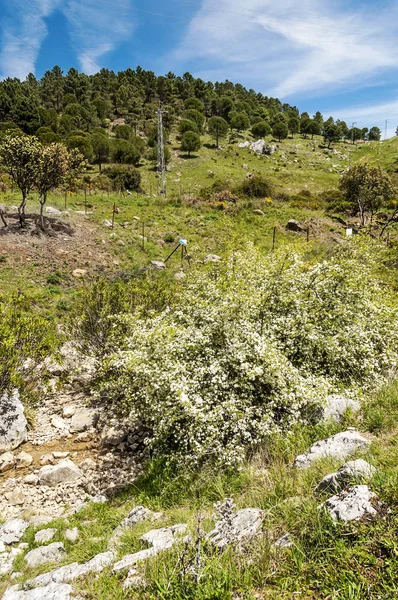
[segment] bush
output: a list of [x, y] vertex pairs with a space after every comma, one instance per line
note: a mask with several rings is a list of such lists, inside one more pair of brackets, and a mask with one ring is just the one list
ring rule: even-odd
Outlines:
[[104, 169], [103, 174], [112, 181], [114, 189], [123, 191], [127, 190], [134, 191], [132, 190], [139, 191], [141, 182], [141, 173], [136, 169], [128, 165], [114, 165]]
[[17, 387], [22, 392], [25, 385], [25, 381], [22, 366], [29, 359], [35, 363], [45, 358], [55, 347], [55, 336], [50, 324], [44, 319], [34, 315], [32, 311], [32, 304], [24, 295], [12, 295], [8, 297], [0, 297], [0, 395]]
[[147, 320], [137, 311], [116, 316], [114, 310], [103, 316], [112, 324], [110, 350], [102, 364], [99, 397], [106, 398], [110, 409], [128, 415], [148, 429], [147, 443], [153, 453], [171, 456], [181, 463], [197, 465], [206, 461], [225, 466], [237, 465], [272, 433], [285, 431], [298, 422], [312, 419], [317, 406], [329, 392], [373, 385], [396, 366], [398, 337], [397, 313], [386, 289], [373, 277], [382, 251], [360, 240], [351, 240], [328, 259], [318, 264], [309, 264], [305, 259], [305, 251], [275, 254], [265, 258], [252, 247], [234, 254], [224, 267], [214, 266], [214, 272], [197, 274], [184, 284], [178, 303]]
[[264, 121], [260, 121], [260, 122], [255, 123], [252, 128], [252, 135], [256, 138], [262, 138], [266, 136], [271, 134], [271, 127], [269, 123]]
[[259, 175], [255, 175], [252, 177], [244, 180], [242, 184], [237, 188], [236, 192], [244, 195], [251, 198], [257, 198], [272, 197], [273, 191], [271, 184], [264, 178]]

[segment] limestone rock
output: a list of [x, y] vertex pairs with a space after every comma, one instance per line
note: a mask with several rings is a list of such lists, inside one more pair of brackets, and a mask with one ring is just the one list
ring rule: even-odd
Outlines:
[[65, 459], [53, 466], [45, 466], [40, 469], [39, 474], [40, 484], [52, 487], [56, 486], [59, 484], [74, 481], [78, 479], [82, 476], [82, 472], [70, 459]]
[[37, 485], [39, 482], [39, 477], [33, 473], [32, 473], [28, 475], [23, 479], [23, 481], [24, 483], [30, 485]]
[[152, 521], [159, 517], [161, 513], [155, 513], [151, 511], [143, 506], [137, 506], [126, 516], [118, 527], [114, 531], [109, 541], [109, 547], [112, 547], [116, 545], [125, 531], [132, 528], [136, 524], [144, 522], [151, 519]]
[[355, 413], [356, 413], [360, 410], [360, 406], [359, 402], [349, 399], [341, 395], [334, 394], [327, 397], [326, 404], [323, 410], [323, 419], [328, 420], [332, 420], [336, 422], [340, 422], [342, 418], [348, 409]]
[[79, 537], [79, 529], [76, 527], [75, 527], [71, 529], [66, 529], [64, 533], [64, 538], [73, 543], [77, 541]]
[[153, 268], [160, 270], [162, 270], [166, 268], [166, 264], [164, 262], [160, 261], [159, 261], [154, 260], [150, 263]]
[[325, 476], [315, 489], [314, 492], [318, 493], [325, 490], [332, 492], [338, 492], [345, 488], [350, 483], [356, 480], [363, 480], [370, 479], [375, 474], [376, 469], [366, 461], [362, 459], [358, 459], [353, 461], [349, 461], [339, 469], [336, 473], [332, 473]]
[[26, 591], [19, 591], [12, 588], [6, 591], [3, 600], [72, 600], [72, 587], [67, 584], [51, 584], [45, 587]]
[[59, 210], [51, 206], [47, 206], [46, 209], [46, 213], [50, 215], [57, 216], [62, 216], [63, 213]]
[[14, 491], [5, 493], [5, 496], [10, 506], [20, 506], [24, 504], [26, 499], [25, 495], [23, 493], [20, 489], [15, 489]]
[[112, 222], [113, 221], [108, 220], [104, 220], [103, 223], [104, 227], [108, 228], [112, 228], [113, 227]]
[[132, 568], [131, 568], [128, 573], [127, 577], [123, 583], [123, 589], [136, 588], [145, 588], [147, 584], [144, 578], [140, 575], [139, 574], [136, 569]]
[[51, 465], [55, 463], [54, 457], [52, 453], [44, 455], [43, 455], [40, 460], [40, 464], [44, 466], [45, 465]]
[[255, 209], [254, 208], [253, 213], [260, 216], [265, 216], [265, 213], [260, 209]]
[[291, 547], [293, 544], [292, 537], [290, 533], [286, 533], [276, 541], [275, 540], [274, 546], [282, 549]]
[[208, 534], [209, 541], [218, 548], [223, 548], [232, 542], [233, 543], [238, 543], [253, 538], [261, 529], [263, 518], [263, 510], [252, 508], [245, 508], [237, 511], [233, 517], [231, 535], [227, 539], [224, 535], [222, 530], [216, 525], [215, 529]]
[[365, 485], [359, 485], [352, 488], [330, 498], [324, 503], [332, 519], [346, 522], [360, 519], [364, 517], [374, 517], [378, 515], [377, 496]]
[[76, 433], [85, 431], [88, 429], [95, 427], [98, 421], [99, 417], [98, 413], [94, 409], [88, 408], [83, 408], [76, 411], [71, 420], [70, 429], [71, 433]]
[[6, 451], [15, 449], [25, 441], [27, 436], [27, 422], [24, 413], [24, 408], [20, 399], [18, 391], [14, 390], [13, 394], [5, 394], [0, 397], [0, 451]]
[[221, 257], [217, 255], [213, 254], [210, 254], [206, 256], [204, 260], [205, 264], [207, 262], [219, 262], [221, 259]]
[[289, 220], [286, 226], [286, 229], [290, 231], [296, 232], [300, 232], [304, 230], [303, 226], [297, 221], [293, 219], [292, 219], [290, 220]]
[[5, 522], [0, 528], [0, 540], [6, 544], [10, 544], [15, 543], [20, 541], [25, 531], [29, 525], [27, 522], [22, 519], [12, 519]]
[[70, 452], [68, 451], [63, 452], [59, 451], [54, 451], [52, 454], [55, 459], [63, 459], [67, 458], [70, 454]]
[[25, 555], [25, 560], [28, 566], [32, 568], [48, 563], [59, 562], [64, 559], [66, 553], [62, 542], [55, 542], [46, 546], [42, 546], [32, 550]]
[[11, 452], [5, 452], [0, 455], [0, 473], [4, 473], [10, 470], [14, 467], [15, 463], [15, 458], [13, 453]]
[[112, 552], [105, 552], [95, 556], [90, 560], [87, 563], [81, 564], [75, 562], [38, 576], [33, 579], [28, 581], [28, 584], [33, 587], [42, 586], [47, 586], [54, 583], [68, 583], [83, 575], [93, 572], [98, 573], [102, 571], [103, 569], [112, 565], [115, 559], [115, 554]]
[[102, 446], [116, 446], [123, 442], [128, 433], [125, 429], [120, 426], [119, 427], [115, 426], [105, 426], [102, 431], [101, 436], [101, 442]]
[[29, 454], [24, 451], [22, 451], [16, 456], [17, 462], [17, 466], [16, 464], [17, 469], [29, 467], [33, 462], [33, 457]]
[[139, 538], [157, 551], [159, 551], [171, 548], [176, 541], [178, 537], [185, 533], [187, 528], [187, 524], [179, 524], [166, 528], [155, 529], [148, 532]]
[[57, 416], [53, 416], [51, 420], [51, 425], [55, 428], [61, 430], [62, 430], [68, 427], [67, 426], [64, 420], [61, 418]]
[[299, 468], [308, 468], [315, 459], [330, 457], [344, 459], [351, 454], [359, 450], [364, 450], [370, 447], [370, 442], [358, 432], [354, 430], [348, 430], [317, 442], [305, 453], [296, 457], [294, 464]]
[[118, 572], [126, 569], [131, 567], [140, 562], [156, 555], [157, 551], [153, 548], [147, 548], [149, 549], [142, 550], [133, 554], [126, 555], [119, 561], [114, 564], [113, 569], [114, 572]]
[[76, 411], [76, 407], [74, 406], [65, 406], [63, 410], [63, 418], [72, 418]]
[[44, 529], [36, 533], [34, 539], [35, 543], [45, 543], [52, 540], [54, 537], [56, 533], [56, 529], [48, 528], [50, 529]]

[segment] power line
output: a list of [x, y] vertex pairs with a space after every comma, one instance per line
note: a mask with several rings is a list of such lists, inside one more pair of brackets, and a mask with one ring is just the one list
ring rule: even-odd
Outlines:
[[164, 146], [163, 121], [163, 115], [168, 113], [168, 111], [162, 109], [160, 103], [159, 108], [156, 112], [158, 119], [158, 163], [157, 167], [158, 173], [158, 194], [166, 196], [166, 168]]
[[[94, 65], [100, 70], [102, 69], [98, 62], [91, 58], [83, 49], [69, 41], [66, 37], [61, 29], [55, 24], [53, 24], [54, 28], [58, 30], [62, 35], [69, 47], [70, 47], [74, 50], [77, 50], [89, 60]], [[23, 7], [14, 0], [11, 1], [21, 10], [41, 26], [47, 31], [47, 26], [34, 15], [33, 15]], [[46, 16], [39, 11], [39, 7], [31, 0], [30, 0], [31, 4], [38, 10], [39, 17], [45, 18]]]

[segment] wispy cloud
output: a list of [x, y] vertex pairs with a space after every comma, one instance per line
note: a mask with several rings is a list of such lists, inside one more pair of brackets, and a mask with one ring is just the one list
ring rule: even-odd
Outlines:
[[[77, 53], [81, 69], [88, 73], [97, 72], [101, 66], [101, 58], [131, 36], [135, 25], [131, 17], [129, 0], [123, 0], [123, 6], [118, 8], [114, 4], [93, 0], [15, 0], [5, 0], [13, 10], [13, 18], [3, 18], [1, 23], [2, 41], [0, 52], [0, 78], [17, 77], [24, 79], [29, 72], [34, 72], [42, 44], [48, 33], [46, 19], [57, 9], [66, 17], [70, 39], [69, 42]], [[60, 39], [60, 43], [69, 44], [67, 39]]]
[[398, 56], [396, 52], [396, 36], [398, 32], [396, 3], [392, 0], [375, 10], [364, 4], [343, 3], [332, 0], [301, 0], [280, 0], [276, 3], [269, 0], [246, 0], [244, 7], [228, 1], [203, 0], [200, 8], [194, 17], [180, 47], [173, 55], [177, 61], [183, 62], [199, 58], [208, 66], [201, 70], [201, 76], [213, 76], [218, 73], [224, 73], [224, 77], [236, 79], [243, 78], [257, 88], [280, 97], [287, 97], [311, 92], [316, 94], [343, 89], [347, 84], [366, 83], [383, 70], [398, 69]]

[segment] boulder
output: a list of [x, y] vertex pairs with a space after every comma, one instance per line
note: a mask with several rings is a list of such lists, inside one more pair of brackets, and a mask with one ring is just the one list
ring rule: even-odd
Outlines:
[[19, 591], [13, 588], [6, 591], [3, 600], [72, 600], [72, 587], [67, 584], [51, 584], [45, 587], [26, 591]]
[[254, 208], [253, 213], [260, 216], [265, 216], [265, 213], [260, 209], [255, 209]]
[[27, 434], [27, 421], [24, 414], [24, 408], [20, 399], [18, 391], [14, 390], [13, 394], [5, 394], [0, 397], [0, 452], [14, 449], [21, 445], [26, 440]]
[[16, 461], [14, 456], [12, 452], [6, 452], [0, 455], [0, 473], [2, 473], [6, 472], [10, 470], [14, 467]]
[[377, 496], [365, 485], [359, 485], [352, 488], [330, 498], [325, 502], [325, 506], [333, 520], [337, 520], [347, 522], [360, 519], [364, 517], [376, 517], [381, 506], [377, 499]]
[[16, 489], [11, 492], [9, 492], [5, 493], [5, 496], [9, 505], [12, 506], [20, 506], [24, 504], [26, 500], [26, 498], [21, 489]]
[[54, 487], [61, 483], [65, 483], [77, 480], [83, 475], [82, 471], [69, 459], [65, 459], [53, 466], [50, 465], [42, 467], [39, 472], [39, 476], [40, 484], [49, 486], [50, 487]]
[[57, 216], [62, 216], [63, 213], [59, 210], [51, 206], [47, 206], [46, 209], [46, 213], [50, 215]]
[[185, 533], [187, 528], [187, 524], [178, 524], [173, 526], [166, 528], [155, 529], [148, 532], [140, 537], [141, 541], [146, 543], [157, 551], [168, 549], [172, 547], [176, 541], [178, 537]]
[[221, 257], [217, 255], [213, 254], [210, 254], [206, 256], [204, 260], [205, 264], [207, 262], [219, 262], [221, 259]]
[[244, 141], [246, 142], [242, 142], [238, 144], [238, 147], [241, 148], [246, 148], [250, 147], [250, 142], [248, 141]]
[[302, 225], [297, 221], [293, 219], [290, 219], [287, 224], [285, 228], [289, 231], [298, 232], [302, 232], [304, 229]]
[[58, 530], [50, 528], [48, 529], [44, 529], [36, 533], [34, 539], [35, 543], [45, 543], [51, 541], [54, 537], [57, 531]]
[[105, 426], [101, 433], [101, 445], [106, 447], [107, 446], [118, 446], [125, 439], [128, 434], [127, 430], [120, 426]]
[[16, 467], [17, 469], [29, 467], [33, 462], [33, 457], [29, 454], [24, 451], [22, 451], [17, 455], [16, 460], [17, 458], [17, 463]]
[[80, 564], [76, 562], [66, 565], [54, 570], [38, 576], [33, 579], [28, 581], [30, 587], [47, 586], [53, 584], [68, 583], [83, 575], [90, 573], [99, 573], [104, 569], [112, 565], [115, 560], [115, 554], [112, 552], [104, 552], [95, 556], [86, 563]]
[[64, 533], [64, 538], [73, 543], [77, 541], [79, 537], [79, 529], [76, 527], [75, 527], [71, 529], [66, 529]]
[[152, 260], [151, 263], [150, 263], [153, 268], [160, 270], [162, 270], [166, 268], [166, 264], [164, 262], [160, 261]]
[[232, 521], [232, 526], [231, 531], [228, 532], [228, 536], [224, 531], [224, 528], [217, 523], [216, 526], [208, 535], [209, 541], [215, 546], [222, 549], [231, 543], [237, 543], [251, 539], [259, 532], [262, 526], [263, 518], [263, 510], [252, 508], [245, 508], [237, 511], [234, 515]]
[[370, 445], [370, 441], [364, 437], [358, 432], [351, 429], [317, 442], [305, 453], [296, 457], [294, 464], [297, 468], [307, 468], [317, 459], [330, 457], [335, 458], [344, 459], [353, 453], [359, 450], [364, 450], [368, 449]]
[[30, 485], [37, 485], [39, 482], [39, 478], [36, 474], [32, 473], [30, 474], [28, 474], [23, 480], [24, 483]]
[[0, 542], [4, 542], [6, 544], [10, 544], [15, 543], [20, 541], [25, 531], [29, 525], [27, 522], [22, 519], [13, 519], [5, 522], [0, 528]]
[[81, 432], [91, 428], [95, 427], [98, 421], [99, 417], [98, 413], [94, 409], [88, 408], [81, 408], [83, 409], [78, 409], [72, 417], [70, 427], [70, 433], [76, 433]]
[[362, 459], [353, 460], [348, 462], [340, 468], [337, 472], [326, 475], [314, 490], [315, 494], [326, 490], [335, 493], [339, 492], [349, 484], [356, 480], [363, 480], [370, 479], [375, 474], [376, 469], [366, 461]]
[[76, 407], [74, 406], [67, 406], [63, 408], [63, 418], [72, 418], [76, 411]]
[[323, 420], [331, 420], [336, 422], [340, 422], [345, 413], [350, 409], [353, 413], [357, 413], [360, 409], [360, 403], [341, 395], [334, 394], [328, 396], [326, 400], [326, 404], [323, 410]]
[[25, 560], [28, 566], [32, 568], [48, 563], [60, 562], [64, 559], [66, 552], [64, 548], [63, 543], [59, 542], [55, 542], [45, 546], [41, 546], [37, 548], [32, 550], [25, 555]]
[[250, 147], [252, 151], [260, 155], [261, 155], [265, 152], [264, 151], [266, 144], [264, 140], [261, 139], [257, 141], [252, 143]]

